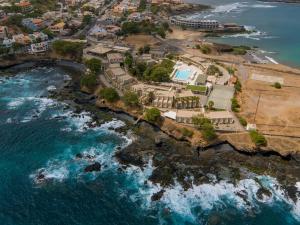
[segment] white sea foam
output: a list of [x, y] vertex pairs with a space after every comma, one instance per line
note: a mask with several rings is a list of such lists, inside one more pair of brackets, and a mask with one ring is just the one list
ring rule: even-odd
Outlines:
[[19, 98], [14, 98], [10, 101], [8, 102], [7, 107], [10, 109], [15, 109], [22, 105], [22, 103], [23, 105], [26, 99], [22, 97], [17, 97]]
[[50, 85], [52, 86], [48, 86], [47, 89], [49, 91], [53, 91], [57, 89], [54, 85]]
[[115, 129], [125, 126], [125, 123], [122, 121], [120, 120], [114, 119], [111, 121], [106, 122], [99, 127], [102, 129], [111, 129], [109, 128]]
[[275, 64], [279, 64], [276, 60], [268, 56], [265, 56], [265, 58], [269, 60], [271, 63]]
[[278, 6], [273, 5], [259, 4], [255, 4], [250, 7], [255, 8], [275, 8]]
[[12, 118], [8, 118], [6, 121], [6, 123], [9, 123], [7, 124], [12, 123]]
[[[202, 210], [208, 212], [214, 208], [223, 208], [230, 205], [242, 211], [256, 213], [260, 211], [260, 204], [272, 204], [282, 202], [291, 206], [293, 206], [291, 212], [297, 220], [300, 216], [300, 199], [295, 203], [287, 196], [276, 179], [268, 176], [257, 176], [256, 179], [247, 179], [241, 180], [235, 185], [226, 181], [221, 181], [214, 183], [210, 183], [199, 185], [193, 185], [191, 189], [185, 190], [178, 182], [173, 186], [168, 188], [164, 188], [165, 191], [160, 202], [164, 205], [163, 208], [168, 208], [170, 212], [179, 215], [183, 218], [187, 219], [192, 222], [197, 221], [196, 215], [192, 214], [195, 207], [201, 207]], [[139, 189], [139, 193], [143, 198], [145, 202], [143, 206], [150, 207], [153, 205], [151, 198], [153, 194], [158, 192], [162, 189], [160, 185], [153, 184], [148, 181], [147, 186], [143, 185], [149, 176], [149, 171], [153, 170], [152, 166], [147, 165], [151, 170], [144, 171], [136, 167], [132, 167], [126, 171], [130, 177], [135, 176], [136, 182], [140, 187]], [[268, 190], [272, 195], [270, 196], [263, 194], [260, 198], [257, 196], [257, 192], [261, 187]], [[130, 198], [134, 201], [140, 197], [135, 194]], [[300, 181], [296, 185], [299, 190], [300, 188]]]
[[211, 11], [214, 13], [229, 13], [231, 12], [240, 10], [242, 8], [246, 7], [245, 3], [248, 3], [246, 2], [235, 2], [237, 3], [233, 3], [224, 5], [220, 5], [216, 7], [216, 8]]

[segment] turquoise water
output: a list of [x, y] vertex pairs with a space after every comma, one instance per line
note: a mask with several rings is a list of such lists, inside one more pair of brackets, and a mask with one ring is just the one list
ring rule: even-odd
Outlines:
[[[75, 113], [64, 104], [47, 98], [48, 91], [60, 87], [68, 74], [59, 68], [39, 68], [21, 73], [9, 78], [0, 77], [0, 182], [0, 225], [51, 225], [56, 224], [89, 225], [105, 225], [110, 224], [119, 225], [128, 224], [132, 225], [177, 224], [226, 224], [235, 225], [248, 224], [265, 225], [300, 224], [300, 199], [295, 203], [284, 195], [280, 186], [274, 178], [265, 176], [256, 176], [257, 180], [273, 193], [273, 197], [258, 201], [255, 194], [258, 188], [258, 183], [253, 179], [244, 179], [234, 185], [225, 181], [215, 182], [212, 175], [212, 182], [195, 187], [186, 191], [179, 185], [167, 189], [160, 202], [151, 202], [151, 195], [161, 188], [146, 181], [153, 169], [150, 160], [148, 166], [144, 170], [134, 167], [130, 167], [124, 172], [118, 171], [119, 165], [113, 156], [118, 146], [124, 147], [132, 142], [132, 137], [130, 133], [124, 136], [118, 133], [113, 129], [124, 125], [123, 121], [114, 119], [97, 127], [91, 128], [87, 125], [92, 122], [90, 113], [85, 112]], [[76, 160], [74, 156], [78, 153], [89, 154], [102, 164], [102, 171], [88, 174], [83, 172], [85, 166], [90, 164], [90, 160]], [[37, 183], [35, 177], [42, 170], [47, 180], [45, 183]], [[246, 201], [236, 194], [242, 191], [245, 195]]]
[[185, 70], [177, 70], [175, 74], [175, 76], [176, 78], [182, 80], [186, 80], [184, 81], [188, 80], [191, 73], [191, 71], [187, 69]]
[[204, 0], [200, 1], [196, 0], [190, 0], [194, 2], [206, 3], [215, 7], [213, 10], [193, 16], [210, 19], [216, 19], [222, 22], [232, 22], [247, 26], [251, 30], [255, 30], [256, 32], [249, 34], [233, 35], [225, 36], [222, 38], [211, 38], [212, 41], [237, 45], [241, 45], [256, 46], [260, 48], [263, 53], [281, 63], [297, 67], [300, 67], [300, 4], [272, 3], [266, 3], [259, 1], [251, 0], [242, 2], [231, 0]]

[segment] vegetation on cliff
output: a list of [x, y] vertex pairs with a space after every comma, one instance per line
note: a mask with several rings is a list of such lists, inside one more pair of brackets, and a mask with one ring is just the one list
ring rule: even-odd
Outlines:
[[131, 107], [135, 107], [139, 106], [139, 100], [138, 95], [134, 92], [129, 91], [125, 93], [122, 99], [124, 101], [125, 105]]
[[145, 117], [144, 115], [145, 120], [146, 120], [152, 123], [156, 123], [159, 122], [161, 114], [160, 115], [160, 110], [156, 108], [149, 108], [151, 109], [147, 109], [145, 112]]
[[52, 47], [55, 53], [62, 56], [67, 57], [69, 57], [77, 61], [81, 61], [82, 54], [83, 50], [83, 43], [77, 42], [72, 42], [61, 40], [57, 40], [52, 43]]
[[104, 88], [99, 91], [99, 96], [107, 101], [111, 103], [114, 102], [118, 101], [120, 98], [120, 97], [117, 91], [113, 88]]
[[161, 24], [155, 24], [148, 21], [135, 22], [131, 21], [127, 21], [122, 24], [120, 35], [135, 34], [143, 33], [148, 34], [156, 33], [157, 34], [163, 38], [165, 38], [167, 29]]
[[256, 131], [250, 131], [250, 135], [251, 139], [255, 144], [258, 147], [266, 146], [267, 145], [267, 141], [264, 136]]
[[201, 116], [196, 116], [192, 118], [193, 123], [196, 127], [199, 131], [200, 130], [205, 140], [210, 141], [214, 140], [217, 136], [213, 126], [208, 118], [206, 118], [200, 115]]
[[99, 72], [100, 72], [102, 68], [102, 64], [101, 60], [94, 58], [90, 58], [92, 59], [86, 59], [84, 63], [89, 70], [91, 71], [91, 73], [95, 74], [99, 74]]
[[91, 73], [90, 74], [84, 75], [82, 76], [80, 81], [81, 87], [86, 87], [91, 90], [95, 88], [97, 84], [97, 76], [95, 74]]

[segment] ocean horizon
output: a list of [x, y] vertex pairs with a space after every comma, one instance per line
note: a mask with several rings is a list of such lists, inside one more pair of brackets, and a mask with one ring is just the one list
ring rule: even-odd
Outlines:
[[225, 35], [219, 38], [207, 38], [209, 41], [233, 45], [244, 45], [252, 47], [258, 47], [261, 54], [266, 55], [276, 62], [298, 68], [300, 67], [300, 28], [299, 24], [300, 18], [300, 4], [295, 4], [280, 2], [268, 2], [252, 0], [240, 2], [241, 1], [227, 0], [189, 0], [189, 2], [211, 5], [213, 9], [200, 13], [196, 13], [189, 16], [205, 19], [215, 19], [224, 23], [235, 23], [246, 26], [247, 30], [252, 31], [252, 33], [241, 34]]

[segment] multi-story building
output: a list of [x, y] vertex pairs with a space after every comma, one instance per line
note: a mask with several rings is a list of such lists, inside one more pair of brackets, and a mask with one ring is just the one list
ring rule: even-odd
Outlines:
[[5, 26], [0, 26], [0, 39], [4, 39], [8, 37], [8, 28]]
[[211, 30], [220, 28], [219, 27], [219, 22], [215, 20], [209, 20], [193, 19], [180, 16], [175, 16], [170, 19], [171, 24], [178, 26], [187, 27], [195, 29]]
[[36, 18], [26, 18], [22, 20], [22, 25], [27, 28], [33, 31], [36, 31], [43, 28], [44, 26], [44, 21], [42, 19]]
[[33, 8], [32, 4], [28, 1], [26, 0], [22, 0], [18, 3], [15, 3], [15, 5], [21, 8], [22, 12], [28, 12], [32, 10]]
[[29, 53], [33, 54], [34, 53], [41, 53], [47, 51], [49, 47], [48, 42], [49, 41], [42, 41], [44, 42], [35, 43], [31, 44], [29, 49]]

